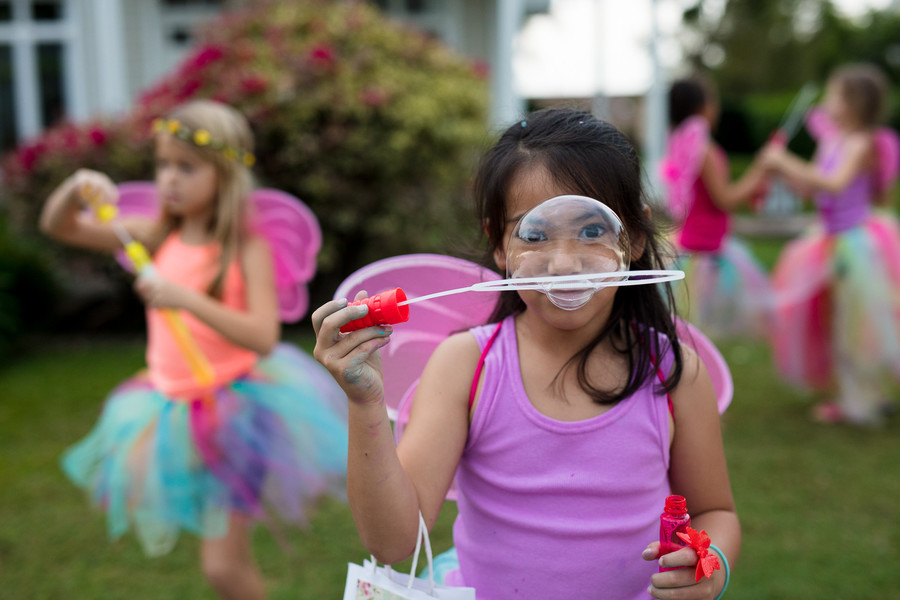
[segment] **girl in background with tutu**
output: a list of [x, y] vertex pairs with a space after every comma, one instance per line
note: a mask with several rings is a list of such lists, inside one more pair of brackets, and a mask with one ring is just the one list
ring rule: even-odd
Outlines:
[[[250, 599], [265, 598], [264, 581], [252, 557], [251, 528], [253, 521], [304, 523], [312, 503], [326, 493], [344, 497], [347, 437], [344, 395], [325, 370], [309, 356], [280, 340], [279, 306], [271, 251], [267, 240], [249, 229], [246, 210], [251, 189], [252, 135], [244, 116], [228, 106], [207, 100], [184, 104], [155, 126], [156, 181], [161, 213], [158, 219], [132, 217], [116, 223], [151, 252], [156, 273], [139, 276], [134, 287], [147, 306], [147, 370], [117, 387], [107, 399], [100, 420], [91, 433], [65, 453], [62, 463], [66, 474], [106, 511], [110, 537], [118, 538], [132, 525], [147, 555], [155, 556], [171, 551], [182, 528], [201, 536], [202, 571], [221, 598]], [[73, 246], [109, 251], [120, 249], [121, 244], [111, 224], [98, 222], [81, 209], [86, 199], [117, 200], [117, 188], [105, 174], [81, 169], [52, 192], [40, 219], [44, 233]], [[161, 310], [177, 309], [213, 375], [212, 381], [200, 382]]]
[[771, 295], [766, 275], [746, 247], [730, 235], [730, 213], [751, 199], [764, 181], [765, 171], [756, 160], [737, 181], [731, 181], [727, 155], [712, 138], [710, 132], [718, 122], [720, 104], [711, 82], [697, 76], [675, 81], [669, 91], [670, 134], [667, 143], [667, 153], [662, 164], [662, 174], [666, 187], [667, 206], [676, 225], [675, 244], [678, 256], [675, 268], [685, 271], [685, 281], [673, 284], [679, 314], [711, 337], [757, 334], [766, 330], [771, 319]]
[[777, 263], [773, 275], [778, 317], [774, 335], [775, 365], [789, 381], [812, 389], [837, 391], [834, 400], [815, 405], [814, 416], [819, 421], [875, 425], [881, 423], [887, 403], [885, 374], [900, 376], [900, 314], [896, 300], [900, 291], [900, 233], [893, 219], [873, 215], [873, 205], [887, 197], [897, 173], [896, 136], [878, 127], [886, 105], [886, 81], [881, 71], [870, 65], [849, 65], [835, 71], [828, 81], [822, 111], [812, 112], [807, 125], [819, 142], [814, 162], [807, 162], [774, 144], [765, 148], [762, 161], [796, 187], [812, 194], [819, 215], [818, 224], [805, 236], [787, 245]]

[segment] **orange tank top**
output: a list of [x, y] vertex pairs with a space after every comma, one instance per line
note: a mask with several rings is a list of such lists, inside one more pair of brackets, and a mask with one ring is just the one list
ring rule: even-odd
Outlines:
[[[161, 391], [172, 397], [183, 399], [196, 397], [206, 390], [224, 385], [249, 371], [259, 358], [256, 353], [236, 345], [186, 311], [178, 311], [200, 351], [210, 364], [215, 375], [213, 385], [206, 387], [198, 382], [160, 310], [147, 308], [148, 344], [146, 356], [151, 382]], [[155, 268], [162, 278], [205, 294], [216, 273], [221, 247], [218, 243], [196, 246], [183, 243], [178, 232], [174, 232], [163, 243], [154, 256]], [[225, 279], [222, 302], [231, 309], [246, 310], [246, 287], [238, 260], [234, 260], [228, 267]]]

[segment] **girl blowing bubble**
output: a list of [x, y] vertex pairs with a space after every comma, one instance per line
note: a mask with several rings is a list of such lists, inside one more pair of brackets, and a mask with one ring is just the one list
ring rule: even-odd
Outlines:
[[764, 149], [763, 162], [795, 186], [813, 195], [820, 223], [805, 236], [786, 246], [772, 274], [779, 318], [773, 337], [776, 365], [789, 381], [814, 389], [836, 391], [836, 398], [816, 405], [813, 417], [819, 421], [874, 425], [881, 423], [886, 405], [885, 374], [900, 376], [900, 313], [894, 300], [900, 292], [900, 233], [893, 219], [873, 215], [872, 207], [885, 199], [897, 174], [896, 153], [892, 163], [882, 150], [888, 131], [877, 129], [885, 108], [887, 86], [882, 72], [869, 65], [849, 65], [836, 70], [828, 80], [823, 110], [811, 113], [808, 125], [819, 142], [814, 162], [807, 162], [775, 144]]
[[[230, 107], [208, 100], [184, 104], [158, 123], [155, 152], [157, 186], [161, 211], [160, 219], [128, 218], [116, 224], [151, 252], [156, 274], [141, 274], [134, 287], [147, 305], [148, 370], [114, 389], [94, 430], [65, 454], [62, 467], [107, 513], [110, 536], [117, 537], [133, 526], [147, 554], [158, 555], [171, 551], [181, 528], [200, 535], [202, 571], [222, 598], [254, 599], [265, 597], [263, 579], [253, 560], [250, 534], [253, 521], [274, 519], [303, 524], [309, 504], [328, 492], [342, 497], [346, 464], [346, 426], [342, 394], [321, 366], [294, 347], [277, 344], [281, 332], [271, 250], [265, 239], [250, 231], [245, 210], [251, 189], [252, 137], [245, 117]], [[66, 244], [114, 252], [122, 246], [111, 224], [99, 222], [81, 210], [84, 199], [98, 196], [111, 203], [118, 197], [115, 185], [102, 173], [82, 169], [62, 183], [49, 198], [41, 216], [42, 231]], [[199, 381], [164, 315], [176, 308], [212, 372], [209, 381]]]
[[[407, 427], [396, 449], [385, 404], [379, 349], [390, 342], [391, 326], [377, 326], [341, 334], [340, 327], [366, 313], [365, 306], [349, 306], [346, 299], [329, 302], [315, 311], [312, 320], [318, 337], [314, 356], [328, 368], [350, 399], [348, 489], [351, 508], [363, 543], [379, 560], [390, 564], [410, 556], [416, 544], [419, 511], [431, 527], [456, 473], [459, 514], [453, 530], [459, 566], [444, 582], [475, 587], [479, 600], [520, 597], [635, 598], [655, 597], [714, 598], [724, 588], [724, 570], [697, 582], [692, 568], [659, 572], [659, 511], [670, 492], [688, 496], [696, 529], [705, 529], [733, 563], [740, 549], [740, 530], [730, 489], [715, 398], [709, 377], [697, 356], [679, 344], [668, 299], [656, 286], [604, 287], [584, 299], [575, 291], [556, 295], [535, 291], [502, 292], [490, 323], [447, 338], [433, 354], [418, 383]], [[663, 262], [659, 238], [642, 195], [639, 158], [626, 138], [614, 127], [580, 111], [550, 109], [536, 112], [508, 129], [484, 158], [475, 181], [480, 229], [486, 233], [496, 267], [511, 274], [547, 247], [547, 274], [577, 274], [588, 259], [585, 248], [609, 235], [608, 222], [571, 217], [571, 221], [531, 220], [527, 231], [517, 228], [536, 207], [549, 205], [563, 195], [578, 195], [602, 202], [618, 216], [628, 237], [623, 260], [635, 269], [658, 269]], [[686, 548], [661, 557], [661, 566], [694, 566], [696, 551]], [[576, 235], [556, 241], [554, 231], [573, 225]], [[513, 242], [537, 252], [510, 252]]]

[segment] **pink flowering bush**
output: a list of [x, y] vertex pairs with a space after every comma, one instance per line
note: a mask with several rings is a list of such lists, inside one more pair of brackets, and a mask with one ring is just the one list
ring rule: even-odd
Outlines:
[[469, 174], [486, 138], [486, 87], [484, 66], [468, 62], [437, 41], [389, 20], [368, 3], [316, 0], [284, 2], [255, 2], [243, 10], [228, 12], [206, 27], [190, 55], [172, 72], [140, 95], [130, 113], [119, 120], [59, 125], [8, 155], [3, 162], [4, 200], [19, 230], [33, 233], [41, 204], [56, 184], [81, 166], [102, 170], [118, 181], [152, 178], [151, 121], [183, 101], [207, 97], [234, 105], [248, 116], [256, 134], [258, 183], [283, 189], [303, 199], [318, 216], [325, 237], [314, 296], [327, 297], [340, 280], [356, 268], [381, 257], [408, 252], [446, 252], [463, 232], [471, 229], [465, 191]]

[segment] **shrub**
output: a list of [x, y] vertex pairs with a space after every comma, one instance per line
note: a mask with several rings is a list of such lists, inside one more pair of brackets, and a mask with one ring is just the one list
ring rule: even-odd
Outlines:
[[52, 276], [50, 264], [46, 256], [38, 246], [27, 241], [13, 232], [5, 218], [0, 215], [0, 358], [5, 358], [11, 354], [21, 340], [23, 335], [40, 329], [52, 319], [57, 290], [56, 284]]
[[150, 122], [176, 105], [193, 98], [212, 98], [236, 106], [248, 116], [256, 134], [258, 162], [255, 170], [262, 184], [283, 189], [303, 199], [319, 217], [324, 236], [314, 297], [325, 298], [349, 272], [380, 257], [416, 251], [445, 252], [469, 214], [464, 192], [474, 159], [486, 141], [486, 86], [482, 71], [431, 38], [390, 21], [368, 3], [308, 0], [293, 2], [255, 2], [243, 10], [225, 13], [201, 32], [198, 44], [177, 69], [143, 93], [129, 114], [118, 120], [80, 124], [63, 124], [18, 149], [4, 160], [5, 198], [19, 228], [32, 233], [41, 202], [62, 179], [81, 166], [106, 171], [115, 181], [152, 178]]

